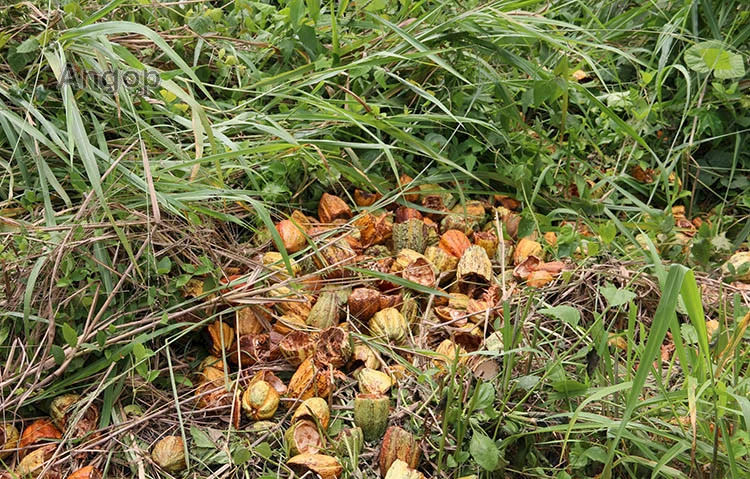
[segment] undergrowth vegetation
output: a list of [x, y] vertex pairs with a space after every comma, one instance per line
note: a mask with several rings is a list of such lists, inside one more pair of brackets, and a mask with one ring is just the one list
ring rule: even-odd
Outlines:
[[[750, 82], [747, 75], [750, 13], [741, 1], [644, 2], [580, 1], [349, 2], [289, 1], [140, 2], [64, 0], [0, 5], [0, 407], [3, 422], [23, 423], [48, 413], [51, 399], [71, 391], [101, 408], [97, 438], [86, 446], [107, 477], [168, 477], [147, 458], [153, 442], [166, 433], [185, 437], [193, 477], [273, 477], [290, 474], [279, 430], [236, 433], [222, 410], [210, 415], [194, 406], [195, 371], [208, 352], [201, 330], [238, 304], [222, 299], [227, 283], [242, 275], [253, 280], [239, 295], [242, 305], [266, 305], [278, 276], [259, 262], [259, 252], [278, 248], [285, 266], [306, 256], [285, 251], [273, 225], [296, 210], [315, 216], [322, 193], [334, 193], [353, 206], [355, 189], [383, 195], [372, 207], [355, 209], [355, 214], [403, 204], [430, 214], [403, 194], [417, 185], [449, 192], [458, 204], [503, 194], [521, 202], [515, 237], [555, 232], [546, 254], [571, 265], [554, 284], [503, 298], [493, 328], [503, 347], [483, 352], [499, 363], [497, 376], [480, 379], [456, 360], [447, 368], [404, 366], [411, 377], [392, 392], [393, 420], [420, 437], [426, 477], [681, 478], [742, 478], [750, 476], [750, 351], [747, 346], [749, 288], [737, 279], [748, 271], [720, 267], [736, 250], [746, 250], [750, 229]], [[344, 464], [347, 477], [376, 477], [377, 443]], [[332, 436], [351, 420], [352, 384], [336, 400]], [[65, 474], [89, 462], [75, 451], [85, 443], [65, 437], [69, 448], [57, 458]], [[368, 339], [385, 357], [393, 345]]]

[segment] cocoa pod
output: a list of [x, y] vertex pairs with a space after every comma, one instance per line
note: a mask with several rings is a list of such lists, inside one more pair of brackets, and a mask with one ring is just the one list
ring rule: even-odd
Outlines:
[[294, 423], [300, 420], [309, 420], [320, 426], [323, 430], [327, 430], [330, 420], [330, 411], [327, 403], [325, 399], [318, 397], [314, 397], [304, 400], [293, 414], [291, 422]]
[[349, 296], [347, 300], [350, 315], [362, 321], [368, 321], [379, 309], [379, 302], [381, 294], [379, 291], [369, 288], [355, 288]]
[[384, 435], [378, 461], [379, 463], [381, 475], [385, 476], [388, 470], [396, 460], [400, 460], [405, 461], [409, 468], [415, 469], [419, 463], [421, 452], [418, 443], [411, 433], [397, 426], [392, 426], [387, 429]]
[[323, 447], [323, 440], [319, 431], [315, 423], [309, 420], [298, 420], [289, 427], [284, 435], [284, 441], [291, 457], [301, 454], [317, 454]]
[[291, 458], [287, 461], [287, 465], [299, 476], [309, 477], [310, 472], [318, 475], [323, 479], [336, 479], [341, 475], [343, 468], [337, 459], [330, 456], [319, 454], [300, 454]]
[[152, 460], [160, 467], [166, 471], [172, 473], [176, 473], [182, 471], [187, 467], [186, 462], [184, 445], [182, 437], [178, 436], [166, 436], [160, 440], [155, 444], [151, 454]]
[[380, 337], [396, 343], [399, 343], [405, 340], [408, 334], [408, 325], [401, 312], [394, 308], [387, 308], [380, 311], [373, 316], [369, 322], [370, 332], [376, 337]]
[[489, 286], [493, 277], [492, 264], [485, 250], [480, 246], [473, 245], [467, 248], [463, 256], [458, 262], [456, 275], [460, 289], [465, 293], [471, 285], [477, 285], [482, 288]]
[[354, 404], [354, 420], [355, 426], [361, 427], [365, 441], [374, 441], [380, 439], [387, 428], [389, 412], [390, 401], [388, 397], [378, 394], [359, 394], [355, 397]]
[[306, 359], [313, 356], [318, 335], [314, 332], [296, 331], [292, 331], [283, 338], [279, 344], [279, 349], [286, 360], [293, 366], [298, 366]]
[[[300, 365], [290, 380], [288, 387], [286, 396], [292, 399], [296, 399], [300, 402], [312, 397], [319, 397], [326, 398], [330, 395], [332, 387], [332, 381], [330, 371], [317, 367], [312, 358], [306, 358]], [[296, 402], [289, 407], [296, 408], [299, 402]]]
[[40, 419], [35, 421], [23, 430], [21, 437], [18, 443], [19, 450], [18, 452], [19, 458], [23, 459], [26, 454], [40, 446], [48, 440], [54, 440], [62, 438], [62, 432], [55, 426], [51, 420], [47, 419]]
[[330, 327], [321, 332], [319, 337], [315, 345], [315, 351], [314, 355], [315, 361], [319, 364], [332, 367], [337, 369], [343, 367], [350, 359], [352, 352], [352, 348], [351, 339], [349, 333], [340, 327]]

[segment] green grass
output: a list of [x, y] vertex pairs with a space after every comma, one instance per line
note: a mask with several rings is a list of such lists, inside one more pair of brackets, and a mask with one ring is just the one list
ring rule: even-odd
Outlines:
[[[235, 271], [262, 274], [239, 296], [249, 303], [262, 304], [276, 280], [258, 268], [258, 254], [272, 246], [289, 270], [294, 259], [307, 270], [324, 242], [319, 239], [294, 256], [283, 249], [273, 224], [296, 208], [314, 216], [322, 192], [334, 192], [351, 204], [355, 187], [385, 195], [370, 211], [404, 201], [397, 178], [406, 173], [428, 189], [450, 192], [458, 203], [505, 193], [523, 202], [518, 236], [555, 231], [559, 242], [547, 253], [574, 265], [554, 287], [504, 299], [501, 317], [491, 325], [502, 336], [503, 349], [484, 352], [500, 369], [493, 381], [478, 380], [457, 359], [447, 374], [432, 366], [432, 344], [415, 345], [411, 362], [375, 339], [371, 345], [389, 362], [399, 362], [414, 374], [391, 395], [401, 425], [420, 436], [427, 476], [541, 477], [745, 477], [750, 473], [747, 329], [748, 292], [717, 280], [718, 266], [736, 249], [747, 249], [750, 211], [750, 153], [743, 147], [750, 125], [747, 71], [750, 17], [739, 2], [698, 1], [682, 3], [492, 1], [488, 2], [281, 2], [148, 3], [113, 1], [105, 5], [77, 0], [53, 4], [34, 2], [0, 6], [0, 356], [0, 404], [4, 422], [16, 422], [47, 414], [52, 397], [75, 391], [101, 408], [98, 466], [116, 477], [164, 475], [145, 457], [153, 442], [165, 431], [191, 439], [190, 462], [199, 477], [287, 474], [278, 428], [267, 434], [235, 434], [225, 422], [193, 408], [194, 371], [206, 353], [201, 329], [226, 313], [220, 282]], [[158, 73], [157, 87], [108, 89], [80, 72]], [[331, 436], [351, 420], [352, 387], [341, 392]], [[396, 278], [395, 283], [424, 299], [424, 319], [437, 291]], [[351, 477], [373, 477], [371, 445], [359, 462], [346, 466]], [[686, 240], [672, 207], [704, 221]], [[204, 294], [194, 298], [182, 292], [191, 279], [204, 281]], [[563, 221], [581, 221], [593, 234], [589, 237]], [[624, 350], [607, 343], [610, 333], [624, 339]], [[675, 347], [665, 365], [660, 360], [664, 344]], [[713, 336], [705, 330], [709, 318], [721, 324]], [[74, 70], [78, 83], [59, 85]], [[366, 282], [385, 278], [370, 272]]]

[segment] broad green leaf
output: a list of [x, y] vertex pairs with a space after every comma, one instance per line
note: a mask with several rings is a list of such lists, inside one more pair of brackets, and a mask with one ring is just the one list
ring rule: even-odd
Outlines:
[[616, 236], [617, 230], [616, 226], [613, 221], [608, 221], [601, 224], [598, 229], [599, 234], [603, 243], [605, 244], [609, 244], [613, 242]]
[[485, 409], [490, 407], [494, 404], [495, 398], [495, 389], [492, 383], [486, 382], [482, 382], [477, 385], [477, 389], [475, 393], [475, 401], [473, 405], [475, 410]]
[[745, 74], [745, 70], [743, 58], [741, 55], [728, 51], [726, 46], [719, 42], [714, 40], [710, 40], [696, 44], [687, 49], [684, 56], [685, 62], [688, 67], [694, 71], [706, 74], [713, 72], [716, 78], [723, 79], [742, 78]]
[[263, 458], [268, 459], [273, 456], [273, 451], [271, 447], [268, 442], [264, 442], [253, 448], [253, 451]]
[[157, 264], [157, 274], [166, 274], [170, 272], [172, 265], [170, 258], [168, 256], [164, 256]]
[[65, 354], [63, 348], [58, 345], [52, 345], [50, 349], [50, 353], [51, 353], [55, 361], [56, 365], [60, 365], [64, 363], [65, 359]]
[[600, 287], [599, 291], [606, 299], [610, 308], [615, 308], [624, 304], [626, 304], [636, 298], [636, 294], [631, 291], [624, 289], [618, 289], [610, 283], [607, 283], [604, 287]]
[[78, 336], [76, 331], [73, 327], [66, 323], [62, 324], [62, 331], [63, 337], [66, 343], [71, 347], [75, 347], [78, 342]]
[[575, 308], [570, 306], [563, 305], [554, 307], [540, 309], [538, 313], [558, 319], [573, 326], [579, 325], [580, 317], [580, 312]]
[[470, 453], [475, 462], [486, 471], [493, 471], [497, 468], [499, 461], [499, 451], [494, 441], [484, 433], [479, 431], [475, 431], [470, 442]]
[[26, 54], [36, 52], [40, 46], [39, 42], [36, 37], [31, 37], [22, 42], [17, 48], [16, 52], [20, 54]]
[[240, 447], [233, 451], [232, 456], [232, 462], [236, 465], [240, 465], [245, 463], [249, 461], [252, 457], [251, 452], [247, 449], [243, 447]]
[[215, 449], [216, 445], [207, 434], [195, 426], [191, 426], [190, 431], [195, 446], [205, 448]]

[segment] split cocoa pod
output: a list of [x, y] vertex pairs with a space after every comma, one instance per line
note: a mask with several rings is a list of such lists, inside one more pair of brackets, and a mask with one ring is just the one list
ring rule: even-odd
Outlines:
[[23, 430], [20, 440], [18, 443], [19, 450], [18, 455], [22, 459], [29, 453], [50, 440], [61, 439], [62, 433], [54, 424], [50, 419], [40, 419], [35, 421]]
[[53, 444], [47, 444], [32, 451], [25, 455], [16, 466], [15, 471], [16, 477], [34, 477], [38, 479], [56, 479], [61, 477], [60, 470], [54, 467], [48, 468], [46, 473], [40, 474], [48, 464], [47, 464], [52, 458], [56, 451], [57, 445]]
[[319, 397], [326, 398], [330, 395], [332, 388], [332, 382], [331, 373], [326, 369], [321, 368], [315, 364], [313, 358], [306, 358], [300, 365], [290, 380], [288, 385], [286, 397], [292, 399], [299, 400], [286, 403], [289, 407], [294, 408], [303, 401], [312, 397]]
[[99, 410], [97, 406], [90, 403], [82, 413], [78, 416], [78, 408], [83, 406], [81, 396], [74, 394], [65, 394], [54, 398], [50, 405], [50, 415], [55, 425], [62, 431], [70, 432], [72, 438], [80, 438], [92, 432], [98, 427], [99, 417]]
[[287, 465], [299, 476], [304, 476], [311, 472], [318, 475], [323, 479], [337, 479], [342, 474], [343, 468], [339, 462], [335, 457], [319, 454], [304, 453], [294, 456], [287, 461]]
[[317, 454], [323, 447], [323, 438], [314, 422], [304, 419], [293, 422], [284, 435], [284, 441], [290, 456], [296, 456], [300, 454]]
[[385, 479], [425, 479], [425, 476], [420, 472], [410, 467], [404, 460], [396, 459], [389, 468], [387, 474], [385, 475]]
[[410, 469], [415, 469], [419, 463], [421, 452], [418, 442], [411, 433], [397, 426], [392, 426], [387, 429], [384, 436], [378, 460], [380, 469], [381, 475], [385, 476], [392, 465], [398, 460], [404, 461]]
[[69, 475], [66, 479], [102, 479], [102, 473], [97, 469], [93, 466], [89, 465], [78, 469]]

